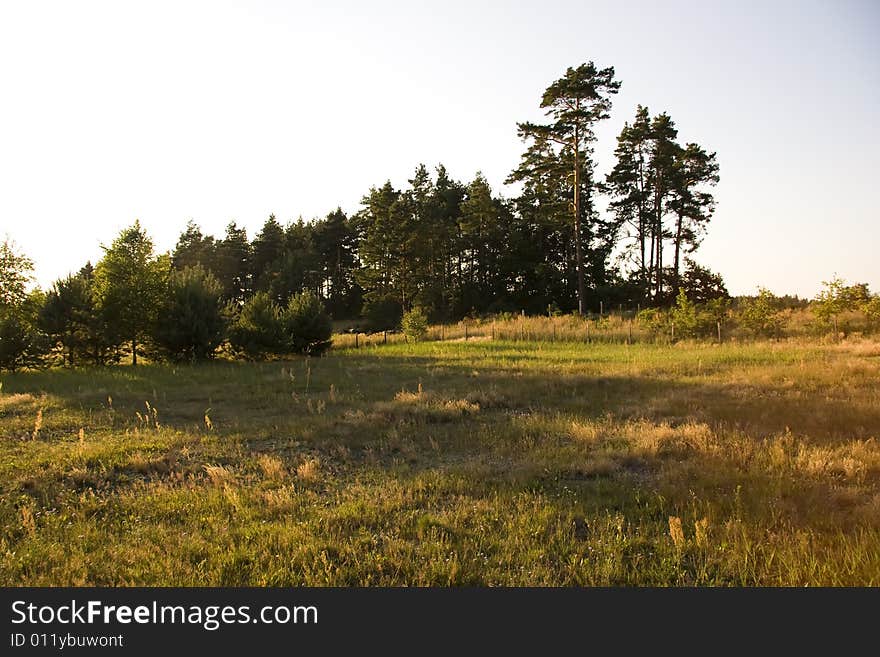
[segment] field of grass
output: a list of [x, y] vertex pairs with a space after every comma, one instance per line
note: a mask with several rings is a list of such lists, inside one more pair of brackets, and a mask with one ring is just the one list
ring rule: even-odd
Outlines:
[[222, 362], [193, 366], [156, 365], [21, 373], [0, 378], [0, 584], [15, 585], [880, 585], [880, 344], [874, 342], [636, 345], [492, 340], [481, 339], [336, 349], [324, 358], [254, 364]]

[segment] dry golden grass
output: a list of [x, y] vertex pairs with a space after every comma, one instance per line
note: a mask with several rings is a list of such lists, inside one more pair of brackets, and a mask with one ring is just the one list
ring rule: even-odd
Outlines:
[[319, 480], [321, 476], [321, 464], [320, 459], [314, 458], [308, 458], [297, 466], [296, 473], [298, 478], [303, 481], [310, 482], [314, 482]]
[[284, 480], [287, 475], [287, 471], [281, 459], [272, 455], [264, 454], [259, 456], [257, 462], [264, 476], [268, 480], [278, 482]]
[[204, 470], [206, 473], [210, 482], [215, 486], [227, 486], [235, 484], [236, 480], [236, 477], [233, 469], [227, 466], [215, 465], [209, 465], [204, 465]]

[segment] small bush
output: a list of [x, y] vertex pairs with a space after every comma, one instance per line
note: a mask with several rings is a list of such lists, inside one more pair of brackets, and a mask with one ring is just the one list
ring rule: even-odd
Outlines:
[[684, 337], [696, 337], [699, 325], [697, 313], [694, 303], [689, 300], [684, 289], [680, 287], [675, 306], [672, 308], [671, 315], [677, 336]]
[[869, 322], [873, 323], [876, 322], [880, 322], [880, 295], [874, 295], [862, 304], [862, 309], [866, 316]]
[[24, 367], [32, 367], [41, 365], [50, 348], [49, 339], [37, 328], [36, 311], [40, 302], [36, 293], [19, 306], [0, 306], [0, 370], [6, 369], [13, 372]]
[[284, 310], [280, 314], [281, 333], [286, 352], [303, 354], [316, 355], [324, 352], [331, 345], [332, 327], [332, 321], [325, 311], [321, 302], [316, 295], [309, 291], [305, 291], [300, 294], [293, 296]]
[[415, 342], [422, 340], [426, 335], [428, 328], [428, 319], [426, 314], [423, 309], [419, 307], [415, 307], [403, 315], [401, 323], [403, 331], [407, 338]]
[[783, 318], [779, 311], [779, 304], [777, 298], [768, 290], [764, 288], [759, 288], [759, 293], [757, 297], [746, 300], [739, 314], [739, 319], [742, 325], [749, 330], [756, 336], [774, 336], [778, 334], [783, 324]]
[[665, 314], [658, 309], [652, 308], [647, 308], [639, 312], [637, 316], [638, 323], [648, 331], [652, 336], [656, 336], [664, 331], [667, 323]]
[[234, 351], [245, 356], [250, 359], [258, 359], [281, 352], [283, 343], [279, 310], [267, 293], [259, 292], [250, 298], [241, 308], [234, 320], [229, 330], [229, 342]]
[[724, 321], [728, 311], [729, 303], [725, 297], [717, 297], [704, 303], [696, 304], [688, 298], [684, 289], [682, 288], [671, 311], [671, 317], [674, 323], [676, 336], [693, 338], [710, 336], [715, 334], [717, 329], [717, 323]]

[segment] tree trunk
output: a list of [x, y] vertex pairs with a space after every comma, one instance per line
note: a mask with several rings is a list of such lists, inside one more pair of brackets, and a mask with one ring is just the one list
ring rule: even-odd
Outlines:
[[674, 292], [676, 293], [680, 285], [680, 277], [679, 273], [680, 269], [680, 251], [683, 219], [681, 214], [679, 213], [677, 217], [674, 256], [674, 284], [675, 288]]
[[640, 266], [642, 289], [642, 294], [648, 294], [648, 270], [646, 266], [646, 250], [647, 228], [646, 221], [647, 209], [645, 206], [645, 187], [643, 166], [643, 160], [640, 151], [639, 158], [639, 177], [638, 181], [639, 189], [638, 214], [638, 230], [640, 246]]
[[662, 227], [662, 219], [661, 219], [658, 227], [657, 248], [657, 297], [662, 299], [663, 275], [663, 271], [662, 248], [663, 244]]
[[654, 234], [655, 231], [653, 218], [651, 221], [650, 248], [650, 254], [647, 280], [647, 286], [646, 290], [649, 298], [651, 297], [654, 288], [655, 270], [655, 248], [656, 240]]
[[659, 171], [656, 172], [655, 195], [654, 208], [654, 236], [656, 243], [656, 277], [655, 298], [660, 299], [662, 295], [662, 279], [663, 275], [662, 271], [663, 263], [662, 258], [663, 236], [663, 201], [664, 195], [662, 192], [663, 186], [662, 173]]
[[133, 338], [131, 342], [132, 348], [132, 366], [137, 366], [137, 343], [136, 338]]
[[578, 311], [580, 315], [584, 315], [585, 311], [584, 305], [585, 291], [585, 286], [583, 266], [583, 258], [581, 238], [580, 215], [580, 195], [579, 126], [576, 125], [574, 139], [574, 200], [573, 204], [575, 233], [577, 278], [578, 290]]

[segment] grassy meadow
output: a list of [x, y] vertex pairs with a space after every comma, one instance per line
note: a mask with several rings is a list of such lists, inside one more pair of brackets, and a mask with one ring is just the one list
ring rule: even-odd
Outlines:
[[267, 363], [216, 362], [192, 366], [149, 365], [17, 373], [0, 376], [0, 584], [20, 585], [880, 585], [880, 343], [871, 341], [647, 344], [530, 341], [482, 334], [478, 338], [334, 348], [326, 357]]

